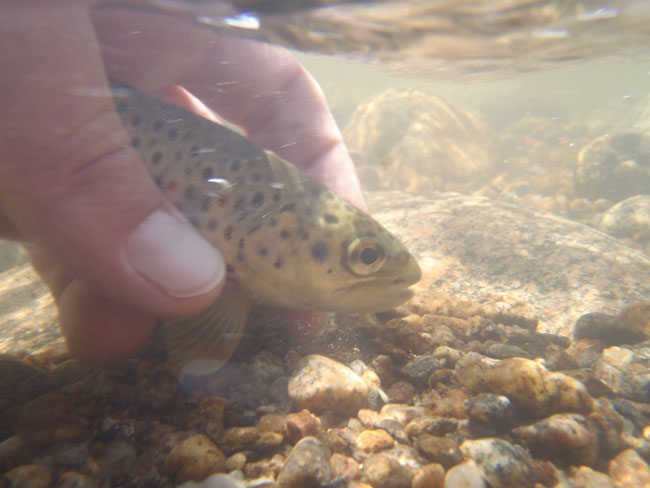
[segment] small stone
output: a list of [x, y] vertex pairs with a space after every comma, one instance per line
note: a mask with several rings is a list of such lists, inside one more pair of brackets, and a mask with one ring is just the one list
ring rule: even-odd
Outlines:
[[471, 420], [494, 427], [507, 427], [512, 425], [517, 417], [517, 413], [516, 409], [512, 403], [506, 396], [489, 393], [484, 394], [480, 394], [467, 400], [463, 404], [463, 408]]
[[317, 436], [321, 430], [321, 420], [315, 415], [308, 410], [304, 409], [302, 411], [290, 414], [286, 416], [286, 426], [289, 438], [290, 439], [295, 442], [304, 437], [311, 436]]
[[300, 408], [305, 408], [315, 412], [321, 412], [328, 409], [340, 413], [347, 413], [354, 412], [367, 405], [368, 388], [365, 382], [347, 366], [326, 357], [314, 354], [307, 356], [300, 361], [289, 382], [289, 395], [292, 402]]
[[446, 366], [450, 368], [455, 367], [456, 362], [465, 355], [462, 351], [446, 346], [439, 346], [433, 351], [433, 356], [445, 362]]
[[379, 420], [379, 415], [376, 411], [369, 409], [360, 409], [357, 414], [358, 417], [364, 427], [368, 428], [372, 427], [373, 424]]
[[408, 403], [413, 397], [416, 393], [416, 389], [411, 383], [404, 381], [395, 381], [386, 392], [390, 403]]
[[246, 478], [263, 478], [276, 479], [278, 474], [284, 463], [286, 458], [281, 454], [277, 453], [270, 458], [264, 458], [258, 461], [252, 462], [248, 462], [244, 468], [244, 473]]
[[461, 444], [460, 449], [466, 458], [471, 458], [477, 465], [484, 479], [491, 488], [505, 488], [510, 487], [531, 488], [535, 485], [532, 475], [530, 460], [522, 448], [501, 439], [493, 438], [476, 440], [466, 440]]
[[475, 462], [470, 460], [457, 465], [448, 470], [445, 476], [444, 488], [486, 488], [486, 485], [481, 474], [481, 472]]
[[424, 417], [419, 417], [414, 419], [407, 424], [405, 431], [409, 437], [414, 438], [426, 433], [436, 436], [444, 436], [444, 435], [455, 431], [458, 425], [458, 420], [449, 418], [434, 416], [428, 416]]
[[555, 488], [614, 488], [614, 485], [610, 477], [603, 473], [594, 470], [586, 466], [581, 466], [577, 469], [574, 469], [570, 478], [569, 478], [564, 482], [559, 483]]
[[189, 426], [194, 429], [205, 434], [215, 443], [222, 434], [224, 426], [224, 414], [226, 399], [214, 396], [210, 396], [201, 400], [198, 410], [190, 419]]
[[364, 471], [373, 488], [411, 488], [411, 474], [409, 470], [403, 466], [395, 459], [385, 454], [377, 454], [367, 459], [364, 463]]
[[368, 397], [368, 407], [375, 411], [379, 411], [389, 400], [387, 395], [379, 388], [375, 388], [369, 392]]
[[333, 479], [341, 478], [348, 482], [359, 477], [360, 473], [359, 463], [351, 457], [348, 457], [338, 453], [334, 453], [330, 460], [332, 475]]
[[378, 429], [374, 430], [365, 430], [356, 438], [356, 446], [360, 449], [368, 453], [375, 453], [389, 448], [393, 446], [395, 442], [393, 438], [383, 429]]
[[265, 432], [261, 431], [256, 427], [234, 427], [226, 430], [220, 440], [220, 445], [224, 452], [229, 453], [249, 449], [262, 451], [268, 449], [280, 446], [284, 440], [284, 436], [276, 432]]
[[487, 341], [483, 348], [483, 354], [488, 357], [496, 359], [503, 359], [519, 357], [531, 359], [534, 356], [516, 345], [500, 343], [492, 341]]
[[59, 476], [58, 481], [58, 488], [98, 488], [98, 483], [89, 476], [75, 471], [68, 471]]
[[40, 446], [50, 445], [58, 441], [72, 441], [79, 440], [85, 433], [80, 417], [74, 406], [64, 396], [55, 394], [45, 394], [33, 400], [19, 410], [16, 431], [28, 443]]
[[4, 474], [3, 478], [8, 482], [10, 487], [23, 488], [46, 488], [50, 486], [52, 482], [52, 477], [50, 472], [46, 467], [39, 465], [32, 464], [30, 465], [23, 465], [12, 469]]
[[228, 457], [225, 461], [225, 467], [227, 471], [242, 470], [246, 464], [247, 458], [245, 454], [241, 452], [238, 452]]
[[412, 383], [423, 386], [427, 384], [429, 376], [436, 370], [444, 366], [444, 363], [439, 359], [431, 355], [419, 355], [421, 356], [416, 356], [407, 362], [400, 370], [401, 374], [407, 378]]
[[251, 360], [251, 365], [255, 376], [263, 381], [268, 381], [281, 376], [285, 375], [285, 366], [282, 358], [268, 351], [261, 351], [254, 356]]
[[390, 403], [383, 406], [379, 414], [380, 418], [391, 418], [396, 420], [403, 425], [405, 425], [411, 420], [417, 417], [421, 417], [425, 415], [425, 411], [423, 407]]
[[409, 443], [409, 440], [405, 432], [404, 427], [401, 423], [393, 419], [386, 418], [384, 419], [379, 419], [373, 423], [372, 427], [376, 429], [382, 429], [386, 431], [391, 437], [395, 439], [399, 442], [405, 443]]
[[598, 340], [602, 342], [606, 347], [610, 346], [626, 344], [635, 344], [643, 341], [648, 338], [647, 334], [634, 323], [626, 319], [619, 316], [614, 316], [602, 313], [588, 313], [579, 317], [574, 326], [573, 335], [575, 340], [587, 339]]
[[577, 362], [568, 354], [566, 350], [554, 344], [550, 344], [546, 348], [543, 356], [546, 368], [550, 371], [573, 370], [578, 368]]
[[531, 425], [518, 427], [512, 431], [515, 436], [536, 454], [549, 459], [561, 465], [583, 465], [594, 466], [598, 456], [599, 446], [597, 429], [591, 420], [579, 414], [556, 414]]
[[330, 454], [327, 448], [315, 437], [305, 437], [294, 446], [281, 469], [277, 479], [279, 488], [319, 488], [330, 480], [331, 476]]
[[645, 194], [633, 196], [622, 201], [613, 206], [604, 214], [600, 223], [600, 229], [605, 232], [618, 238], [623, 238], [632, 240], [643, 246], [650, 242], [650, 195]]
[[287, 434], [287, 419], [281, 414], [272, 413], [270, 414], [266, 414], [261, 417], [257, 423], [257, 427], [260, 432], [274, 432], [279, 434], [285, 437]]
[[620, 396], [629, 400], [650, 403], [650, 348], [639, 348], [638, 353], [631, 349], [613, 346], [602, 351], [601, 358], [594, 363], [592, 368], [594, 375]]
[[172, 449], [165, 460], [164, 466], [164, 470], [167, 475], [179, 482], [183, 482], [191, 480], [201, 480], [212, 474], [225, 471], [225, 457], [218, 447], [211, 442], [209, 438], [203, 435], [197, 434], [188, 438]]
[[446, 469], [448, 469], [464, 460], [456, 442], [450, 438], [434, 436], [429, 434], [423, 434], [415, 440], [415, 446], [422, 455], [432, 462], [441, 464]]
[[650, 486], [650, 467], [633, 449], [628, 449], [623, 451], [610, 461], [608, 472], [617, 488], [631, 488], [644, 486]]
[[445, 478], [445, 471], [441, 464], [436, 463], [432, 463], [424, 466], [417, 472], [412, 481], [411, 488], [442, 488]]

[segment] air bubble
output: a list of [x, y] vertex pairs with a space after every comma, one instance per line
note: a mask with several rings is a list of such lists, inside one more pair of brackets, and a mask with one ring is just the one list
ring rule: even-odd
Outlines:
[[212, 178], [203, 182], [202, 186], [202, 190], [204, 194], [210, 197], [220, 198], [227, 197], [232, 193], [233, 187], [232, 183], [229, 180], [217, 178]]

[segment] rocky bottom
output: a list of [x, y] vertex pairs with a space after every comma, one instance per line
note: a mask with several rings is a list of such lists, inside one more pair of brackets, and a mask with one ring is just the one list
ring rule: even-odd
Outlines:
[[504, 304], [502, 309], [440, 297], [378, 316], [337, 316], [329, 319], [317, 334], [307, 340], [274, 322], [252, 327], [232, 361], [210, 378], [184, 378], [180, 384], [155, 340], [140, 356], [113, 368], [94, 368], [81, 364], [59, 348], [34, 354], [0, 356], [0, 487], [44, 487], [167, 486], [322, 488], [549, 487], [650, 487], [650, 303], [627, 308], [620, 315], [586, 314], [576, 322], [573, 339], [535, 331], [536, 319]]

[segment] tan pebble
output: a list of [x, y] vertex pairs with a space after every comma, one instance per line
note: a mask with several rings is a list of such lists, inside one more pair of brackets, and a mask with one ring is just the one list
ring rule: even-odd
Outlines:
[[315, 436], [319, 434], [321, 430], [321, 420], [307, 409], [303, 409], [302, 411], [290, 414], [286, 416], [286, 425], [289, 438], [294, 442], [304, 437], [311, 436]]
[[650, 467], [633, 449], [627, 449], [616, 456], [609, 464], [608, 472], [615, 484], [619, 488], [633, 488], [650, 486]]
[[287, 436], [287, 422], [285, 416], [279, 414], [271, 413], [262, 416], [257, 423], [257, 427], [260, 432], [274, 432], [279, 434], [283, 436]]
[[277, 480], [279, 488], [300, 488], [321, 486], [330, 480], [331, 476], [331, 471], [330, 460], [331, 454], [321, 441], [314, 437], [305, 437], [296, 444], [291, 451], [278, 475]]
[[376, 388], [380, 388], [381, 384], [380, 380], [377, 374], [373, 371], [369, 369], [363, 372], [361, 376], [362, 380], [366, 383], [370, 391]]
[[399, 380], [395, 382], [390, 386], [386, 392], [390, 402], [399, 403], [408, 403], [413, 397], [416, 393], [416, 389], [411, 383], [404, 381]]
[[232, 452], [253, 447], [258, 441], [260, 433], [257, 427], [247, 426], [249, 427], [234, 427], [226, 430], [221, 439], [220, 443], [227, 452]]
[[556, 488], [614, 488], [614, 484], [609, 476], [603, 473], [594, 470], [586, 466], [581, 466], [579, 469], [575, 470], [570, 478], [556, 486]]
[[245, 454], [241, 452], [237, 452], [226, 459], [225, 464], [225, 468], [229, 471], [242, 470], [246, 464], [247, 458]]
[[445, 471], [442, 465], [436, 463], [432, 463], [423, 466], [416, 474], [412, 481], [412, 488], [442, 488], [445, 477]]
[[49, 487], [52, 481], [52, 477], [49, 470], [45, 467], [40, 465], [22, 465], [10, 470], [3, 475], [4, 480], [8, 481], [8, 486], [14, 487], [35, 488], [44, 488]]
[[384, 429], [377, 429], [373, 430], [365, 430], [357, 437], [356, 442], [357, 447], [362, 450], [369, 453], [375, 453], [393, 446], [394, 444], [394, 440]]
[[355, 459], [335, 452], [330, 459], [330, 463], [332, 471], [332, 476], [335, 478], [343, 478], [348, 482], [357, 478], [360, 474], [359, 464]]
[[438, 463], [448, 469], [462, 461], [463, 457], [456, 442], [450, 438], [435, 436], [428, 434], [424, 434], [415, 439], [415, 447], [429, 460], [435, 463]]
[[405, 425], [411, 420], [417, 417], [425, 416], [425, 411], [423, 407], [415, 406], [411, 406], [404, 404], [390, 403], [383, 406], [380, 412], [380, 418], [392, 418]]
[[417, 325], [421, 323], [422, 319], [421, 315], [415, 314], [410, 314], [400, 319], [402, 320], [410, 325]]
[[218, 447], [211, 442], [210, 439], [203, 435], [197, 434], [188, 438], [172, 449], [165, 460], [164, 469], [166, 474], [176, 480], [176, 482], [183, 482], [192, 480], [197, 481], [202, 480], [211, 474], [217, 473], [225, 471], [225, 457]]
[[316, 412], [321, 412], [325, 410], [332, 410], [339, 413], [347, 413], [354, 412], [367, 405], [368, 387], [364, 381], [348, 367], [338, 362], [326, 357], [318, 355], [309, 355], [302, 359], [291, 376], [288, 387], [290, 399], [294, 405]]
[[486, 485], [476, 464], [471, 460], [470, 460], [452, 467], [446, 474], [443, 488], [486, 488]]
[[385, 454], [377, 454], [372, 456], [364, 462], [364, 472], [371, 484], [375, 488], [410, 488], [410, 484], [412, 475], [409, 469], [403, 466], [394, 458]]
[[379, 414], [371, 409], [360, 409], [357, 414], [359, 419], [365, 428], [370, 428], [373, 424], [379, 420]]

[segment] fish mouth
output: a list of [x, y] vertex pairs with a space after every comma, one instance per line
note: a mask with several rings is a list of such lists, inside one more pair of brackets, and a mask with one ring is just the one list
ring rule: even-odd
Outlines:
[[397, 307], [414, 296], [414, 291], [408, 287], [410, 284], [403, 280], [379, 279], [372, 279], [374, 280], [355, 283], [337, 288], [331, 293], [334, 299], [333, 308], [335, 311], [355, 313], [356, 312], [377, 312], [391, 309]]

